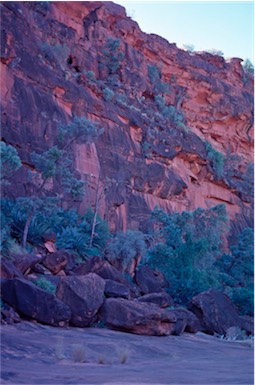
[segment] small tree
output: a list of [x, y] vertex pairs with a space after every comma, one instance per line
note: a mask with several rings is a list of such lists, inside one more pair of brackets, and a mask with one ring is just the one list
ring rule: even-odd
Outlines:
[[73, 199], [79, 199], [83, 194], [84, 182], [75, 176], [73, 169], [73, 160], [72, 145], [75, 143], [92, 143], [103, 131], [103, 129], [99, 129], [90, 121], [83, 117], [74, 117], [72, 121], [67, 125], [59, 126], [58, 133], [59, 144], [52, 147], [41, 154], [33, 153], [30, 155], [36, 171], [32, 175], [36, 182], [34, 185], [35, 188], [31, 197], [28, 198], [30, 209], [25, 225], [22, 240], [23, 247], [26, 246], [28, 232], [34, 213], [42, 207], [52, 198], [52, 194], [50, 190], [47, 186], [50, 183], [54, 184], [55, 179], [63, 186], [65, 192], [71, 194]]
[[103, 48], [103, 53], [102, 64], [106, 66], [109, 75], [113, 75], [116, 74], [120, 67], [120, 64], [124, 57], [124, 53], [120, 51], [120, 40], [118, 39], [108, 38], [104, 50]]
[[4, 185], [8, 185], [9, 183], [8, 179], [13, 176], [13, 175], [21, 166], [21, 161], [16, 149], [12, 146], [7, 144], [1, 140], [0, 145], [0, 160], [1, 184]]
[[164, 273], [172, 286], [172, 292], [177, 302], [185, 303], [198, 293], [211, 287], [219, 287], [217, 272], [213, 267], [216, 259], [221, 253], [221, 249], [222, 235], [226, 229], [227, 221], [226, 211], [224, 205], [218, 205], [208, 210], [198, 209], [193, 212], [188, 212], [176, 213], [169, 215], [161, 210], [155, 209], [152, 213], [152, 222], [154, 226], [154, 237], [157, 241], [156, 245], [151, 248], [149, 252], [149, 263], [153, 268], [157, 268]]
[[118, 269], [124, 272], [131, 273], [132, 267], [136, 267], [144, 256], [146, 250], [146, 246], [143, 233], [139, 231], [128, 230], [127, 232], [121, 232], [117, 234], [112, 239], [107, 246], [106, 252], [106, 256], [108, 260], [114, 264]]

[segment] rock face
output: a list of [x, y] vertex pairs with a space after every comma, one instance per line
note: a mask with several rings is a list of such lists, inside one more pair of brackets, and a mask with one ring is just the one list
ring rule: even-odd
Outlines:
[[12, 278], [14, 279], [3, 280], [1, 283], [1, 295], [4, 301], [14, 308], [18, 313], [43, 323], [55, 326], [63, 326], [71, 319], [71, 312], [69, 307], [51, 294], [39, 288], [27, 280], [18, 278]]
[[163, 274], [158, 271], [153, 270], [153, 269], [146, 265], [141, 267], [136, 271], [135, 278], [137, 284], [140, 288], [143, 294], [154, 293], [160, 292], [169, 285], [168, 284], [168, 283], [164, 277]]
[[[84, 116], [104, 127], [104, 132], [94, 144], [75, 144], [75, 169], [88, 184], [87, 195], [78, 207], [81, 211], [95, 203], [95, 189], [100, 175], [102, 190], [99, 212], [110, 223], [111, 231], [143, 227], [150, 212], [156, 205], [168, 211], [193, 210], [198, 207], [207, 208], [219, 203], [225, 203], [234, 229], [243, 228], [253, 224], [251, 202], [253, 198], [251, 162], [253, 161], [252, 113], [253, 109], [253, 82], [243, 71], [240, 58], [226, 61], [222, 57], [206, 53], [189, 53], [179, 49], [158, 36], [142, 33], [137, 24], [126, 16], [124, 8], [110, 2], [3, 2], [1, 12], [2, 36], [1, 47], [1, 106], [2, 136], [4, 141], [17, 147], [23, 166], [15, 176], [15, 189], [6, 186], [5, 193], [14, 196], [24, 195], [31, 188], [25, 176], [27, 168], [33, 170], [30, 153], [44, 151], [55, 142], [57, 126], [70, 122], [72, 115]], [[124, 56], [112, 77], [104, 52], [109, 38], [119, 40], [119, 50]], [[159, 89], [164, 93], [164, 100], [160, 99]], [[58, 184], [50, 187], [59, 192]], [[159, 76], [155, 71], [155, 66], [162, 72]], [[168, 92], [162, 90], [167, 84]]]
[[152, 293], [144, 295], [138, 298], [138, 301], [143, 302], [155, 303], [157, 305], [162, 308], [163, 308], [175, 305], [174, 304], [174, 302], [171, 296], [165, 292], [162, 292], [158, 293]]
[[56, 274], [63, 270], [67, 264], [68, 260], [67, 252], [63, 251], [59, 251], [47, 255], [42, 264], [54, 274]]
[[139, 289], [136, 285], [128, 281], [123, 275], [120, 271], [113, 266], [107, 261], [99, 257], [92, 257], [85, 263], [77, 267], [73, 272], [78, 275], [85, 275], [89, 273], [94, 273], [98, 275], [104, 279], [114, 281], [124, 285], [130, 289], [131, 296], [135, 297], [140, 294]]
[[97, 313], [104, 300], [104, 291], [105, 283], [103, 279], [94, 273], [93, 273], [80, 277], [70, 276], [61, 278], [57, 288], [56, 296], [71, 308], [71, 323], [75, 326], [83, 327], [92, 325], [95, 321], [97, 317]]
[[200, 293], [193, 298], [187, 308], [192, 311], [196, 315], [200, 322], [202, 330], [206, 333], [211, 334], [217, 333], [221, 335], [225, 335], [228, 329], [233, 326], [242, 327], [242, 321], [237, 312], [234, 306], [227, 295], [223, 293], [213, 289], [209, 289], [208, 291]]
[[173, 334], [177, 335], [181, 335], [183, 332], [194, 333], [198, 332], [201, 328], [200, 322], [194, 313], [186, 309], [182, 308], [177, 308], [169, 311], [170, 314], [176, 317], [176, 323], [175, 328]]
[[176, 319], [174, 315], [169, 314], [164, 310], [161, 309], [156, 305], [118, 298], [109, 298], [105, 300], [103, 305], [100, 310], [100, 317], [107, 326], [113, 329], [129, 332], [136, 334], [149, 335], [170, 335], [174, 331]]

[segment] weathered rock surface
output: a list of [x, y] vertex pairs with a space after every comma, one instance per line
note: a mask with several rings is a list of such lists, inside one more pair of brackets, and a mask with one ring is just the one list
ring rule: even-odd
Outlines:
[[23, 273], [24, 275], [29, 273], [32, 267], [42, 260], [42, 256], [38, 255], [29, 254], [27, 255], [15, 255], [13, 256], [14, 260], [13, 262], [17, 269], [21, 271], [22, 275]]
[[105, 287], [104, 292], [106, 297], [124, 298], [129, 299], [130, 299], [131, 296], [130, 289], [125, 285], [109, 279], [106, 279], [105, 282]]
[[57, 288], [56, 296], [71, 308], [71, 319], [70, 321], [73, 325], [81, 327], [91, 326], [97, 320], [97, 313], [104, 300], [104, 293], [105, 283], [103, 279], [96, 274], [92, 273], [86, 274], [88, 275], [78, 277], [74, 276], [62, 277]]
[[99, 257], [92, 257], [85, 263], [79, 266], [74, 270], [74, 274], [78, 275], [85, 275], [89, 273], [94, 273], [105, 279], [109, 279], [125, 285], [130, 289], [132, 297], [136, 297], [140, 294], [139, 289], [136, 285], [126, 279], [120, 271], [113, 266], [107, 261]]
[[167, 310], [170, 314], [175, 316], [177, 321], [176, 321], [174, 333], [172, 334], [179, 335], [183, 334], [183, 332], [196, 333], [201, 329], [200, 323], [198, 319], [194, 313], [186, 309], [182, 308], [175, 308], [177, 309]]
[[63, 326], [71, 319], [71, 312], [69, 307], [53, 295], [41, 289], [32, 283], [24, 279], [16, 278], [10, 279], [2, 280], [1, 285], [1, 293], [3, 300], [15, 309], [20, 314], [36, 320], [40, 322], [56, 326]]
[[[152, 384], [169, 385], [169, 383], [176, 384], [203, 385], [216, 384], [232, 385], [237, 384], [253, 384], [254, 366], [253, 341], [230, 342], [200, 333], [193, 335], [186, 333], [179, 337], [173, 336], [160, 337], [135, 335], [99, 328], [91, 328], [84, 330], [72, 327], [65, 329], [25, 322], [17, 324], [4, 325], [0, 328], [1, 338], [1, 377], [3, 384], [33, 384], [56, 385], [81, 384], [108, 385], [128, 383], [133, 385]], [[77, 346], [85, 351], [86, 363], [74, 363], [74, 352]], [[127, 358], [125, 364], [120, 364], [124, 353]], [[103, 356], [105, 365], [99, 363]]]
[[[3, 140], [17, 147], [23, 166], [15, 176], [15, 188], [11, 192], [13, 196], [23, 195], [27, 192], [26, 168], [33, 169], [29, 153], [43, 151], [54, 143], [57, 126], [70, 121], [72, 115], [85, 116], [104, 127], [104, 132], [94, 144], [75, 145], [75, 167], [82, 179], [88, 182], [87, 193], [79, 208], [83, 209], [95, 204], [94, 193], [99, 174], [102, 181], [102, 195], [99, 211], [110, 224], [111, 231], [143, 227], [146, 223], [146, 219], [155, 206], [170, 211], [194, 210], [199, 207], [206, 208], [225, 202], [234, 229], [239, 230], [253, 224], [253, 210], [251, 204], [253, 197], [251, 162], [253, 162], [253, 81], [245, 76], [240, 59], [236, 58], [226, 61], [222, 57], [206, 53], [192, 53], [186, 52], [156, 35], [143, 33], [137, 24], [126, 16], [124, 8], [110, 2], [3, 2], [1, 12], [2, 35], [1, 48], [1, 114]], [[184, 116], [181, 127], [162, 115], [155, 103], [156, 90], [148, 75], [148, 65], [157, 66], [161, 71], [161, 81], [170, 87], [171, 92], [165, 95], [166, 104]], [[108, 38], [119, 39], [124, 58], [120, 65], [115, 86], [111, 84], [104, 62], [103, 52]], [[217, 176], [217, 163], [208, 152], [208, 141], [224, 158], [224, 167]], [[103, 96], [104, 90], [110, 87], [114, 94], [112, 100], [105, 100]], [[89, 80], [88, 71], [94, 71], [95, 81]]]
[[135, 301], [118, 298], [106, 298], [100, 310], [100, 317], [107, 327], [136, 334], [149, 335], [168, 335], [172, 334], [175, 327], [176, 317], [173, 315], [169, 314], [164, 310], [153, 304], [144, 303]]
[[144, 294], [160, 292], [169, 285], [162, 273], [149, 267], [150, 266], [144, 265], [146, 266], [141, 266], [136, 272], [135, 276], [135, 280], [137, 284], [140, 288], [142, 293]]
[[1, 278], [13, 278], [17, 277], [22, 278], [23, 276], [23, 274], [17, 268], [12, 261], [2, 258], [0, 266]]
[[160, 292], [158, 293], [153, 293], [147, 294], [142, 296], [137, 299], [140, 302], [145, 302], [154, 303], [160, 307], [163, 308], [174, 305], [174, 302], [172, 298], [168, 293], [164, 292]]
[[217, 333], [221, 335], [225, 335], [227, 331], [230, 327], [235, 326], [241, 327], [242, 326], [240, 318], [235, 307], [232, 303], [230, 299], [227, 295], [223, 293], [213, 289], [209, 289], [209, 290], [201, 293], [192, 298], [187, 308], [196, 315], [200, 322], [201, 326], [201, 330], [208, 334], [212, 334]]
[[42, 263], [48, 269], [54, 274], [56, 274], [63, 270], [67, 264], [68, 260], [68, 253], [60, 250], [56, 252], [48, 254], [46, 256]]

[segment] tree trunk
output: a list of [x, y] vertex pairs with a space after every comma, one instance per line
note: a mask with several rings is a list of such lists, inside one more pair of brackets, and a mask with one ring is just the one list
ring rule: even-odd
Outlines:
[[26, 248], [27, 239], [29, 227], [33, 217], [34, 211], [34, 209], [32, 208], [29, 213], [28, 217], [26, 221], [23, 233], [22, 242], [23, 249], [24, 248]]
[[96, 192], [95, 212], [94, 215], [92, 225], [90, 240], [89, 244], [89, 248], [93, 247], [92, 246], [93, 241], [95, 233], [96, 222], [98, 210], [100, 198], [99, 191], [100, 178], [101, 170], [99, 173], [97, 185]]

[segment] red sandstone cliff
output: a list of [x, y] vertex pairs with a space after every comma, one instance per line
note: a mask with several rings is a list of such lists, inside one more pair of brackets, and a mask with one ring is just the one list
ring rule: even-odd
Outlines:
[[[93, 145], [75, 145], [76, 169], [88, 184], [87, 194], [80, 206], [80, 210], [95, 203], [95, 191], [100, 171], [101, 179], [101, 188], [105, 190], [100, 201], [100, 212], [109, 221], [112, 230], [140, 227], [149, 213], [156, 205], [169, 211], [193, 210], [198, 207], [207, 208], [219, 203], [225, 203], [231, 220], [240, 228], [252, 224], [252, 199], [253, 195], [251, 165], [253, 158], [253, 80], [246, 77], [241, 65], [241, 60], [234, 58], [227, 62], [221, 57], [206, 53], [189, 53], [179, 49], [159, 36], [144, 34], [136, 23], [126, 16], [124, 8], [109, 2], [3, 2], [1, 6], [2, 29], [1, 56], [1, 103], [2, 139], [16, 147], [23, 162], [23, 167], [16, 177], [15, 191], [7, 191], [8, 194], [19, 195], [26, 193], [27, 187], [23, 176], [25, 167], [33, 167], [30, 158], [31, 151], [42, 151], [53, 144], [58, 124], [69, 122], [73, 115], [84, 116], [104, 126], [104, 133]], [[161, 71], [161, 81], [170, 87], [169, 93], [165, 95], [165, 101], [185, 118], [181, 126], [161, 115], [155, 103], [155, 91], [148, 75], [148, 65], [156, 65]], [[102, 65], [104, 48], [108, 38], [120, 39], [120, 50], [124, 55], [115, 83], [110, 81], [105, 69]], [[224, 159], [223, 171], [218, 176], [211, 158], [208, 154], [208, 142]], [[94, 71], [96, 82], [88, 78], [88, 71]], [[111, 98], [104, 97], [105, 88], [112, 90]]]

